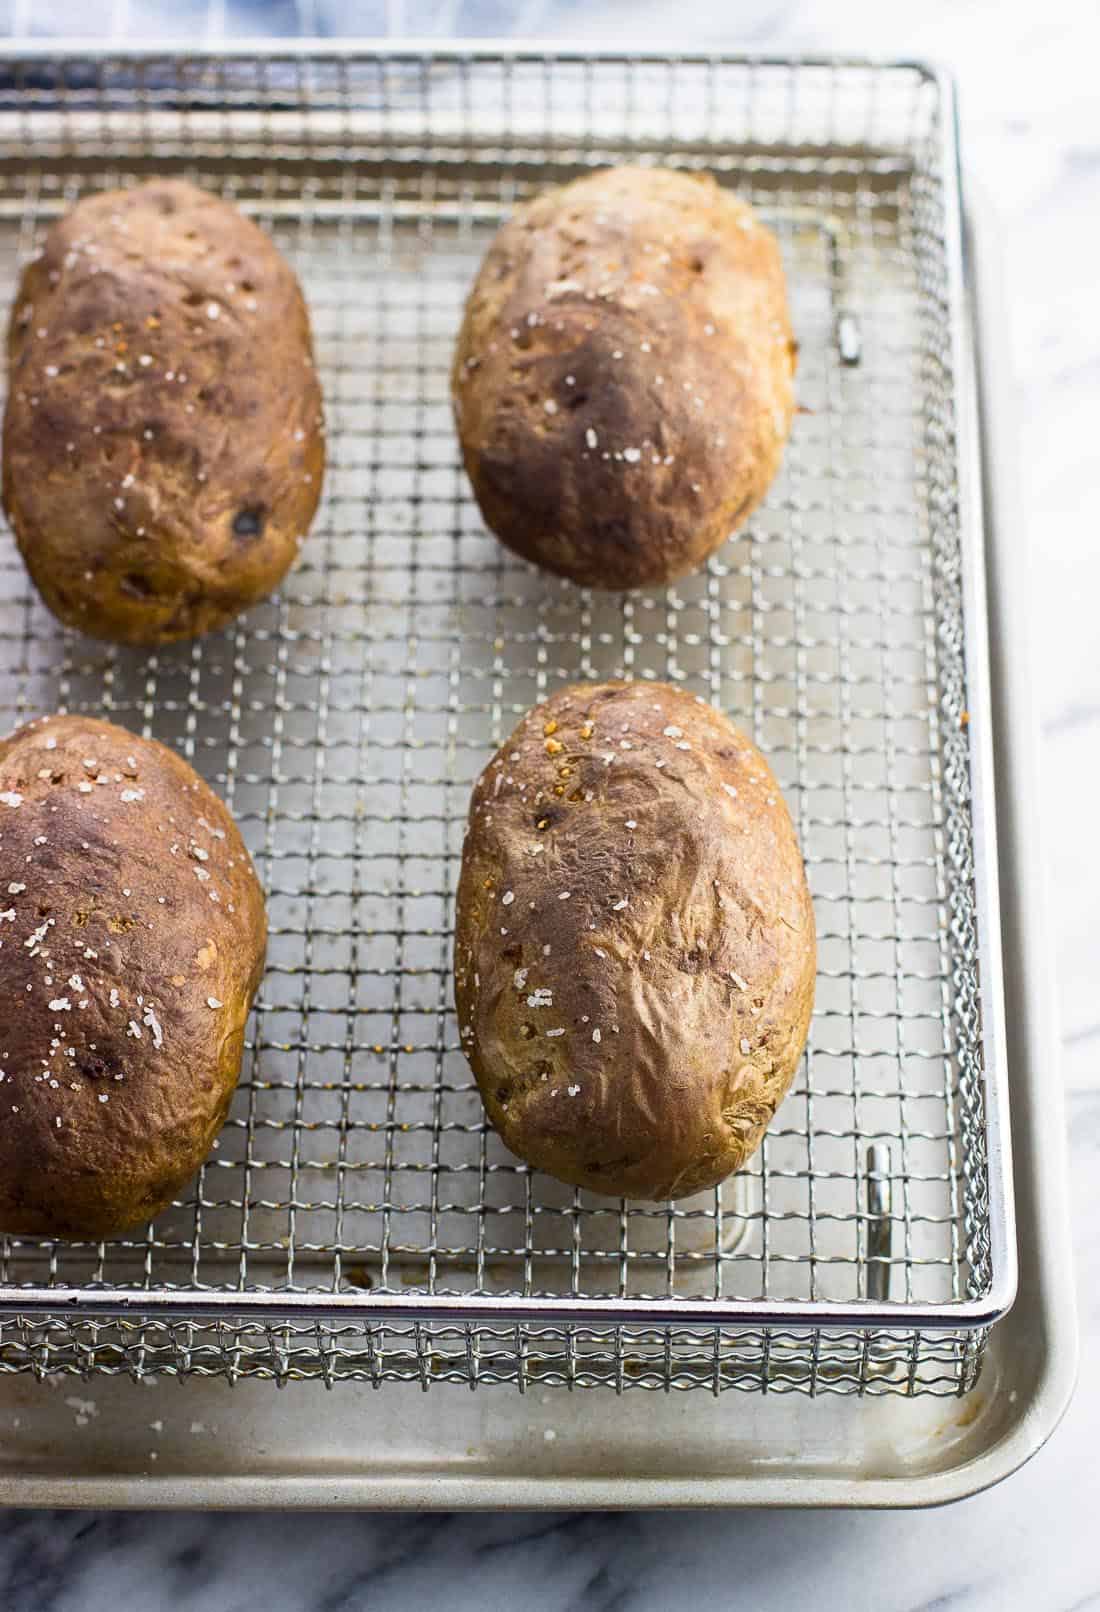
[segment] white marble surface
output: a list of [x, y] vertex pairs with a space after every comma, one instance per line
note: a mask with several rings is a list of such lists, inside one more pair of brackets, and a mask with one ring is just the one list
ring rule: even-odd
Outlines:
[[[1030, 1466], [996, 1491], [940, 1512], [919, 1514], [755, 1514], [706, 1516], [260, 1517], [17, 1513], [0, 1516], [0, 1606], [7, 1612], [118, 1612], [130, 1608], [212, 1612], [409, 1612], [426, 1607], [649, 1612], [682, 1607], [780, 1609], [803, 1603], [887, 1612], [942, 1608], [1068, 1612], [1100, 1605], [1100, 1480], [1094, 1433], [1100, 1419], [1100, 1250], [1094, 1184], [1100, 1159], [1100, 861], [1080, 852], [1091, 840], [1100, 774], [1100, 545], [1096, 540], [1096, 424], [1100, 410], [1100, 325], [1096, 313], [1096, 264], [1100, 250], [1100, 99], [1096, 91], [1100, 12], [1078, 0], [959, 5], [932, 0], [908, 11], [851, 0], [820, 8], [799, 0], [737, 4], [624, 0], [620, 5], [481, 7], [497, 33], [523, 12], [529, 27], [637, 45], [674, 36], [682, 44], [831, 47], [935, 56], [955, 66], [961, 81], [968, 168], [1000, 213], [1008, 280], [1012, 350], [1018, 381], [1023, 524], [1035, 556], [1034, 633], [1042, 738], [1040, 756], [1061, 1004], [1084, 1369], [1081, 1386], [1064, 1427]], [[470, 25], [462, 4], [417, 7], [409, 1], [406, 27]], [[323, 20], [364, 32], [363, 8], [321, 3]]]

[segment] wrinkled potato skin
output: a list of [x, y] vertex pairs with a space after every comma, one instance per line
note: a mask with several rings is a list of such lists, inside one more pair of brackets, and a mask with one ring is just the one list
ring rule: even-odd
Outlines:
[[262, 973], [266, 943], [265, 902], [247, 851], [224, 804], [176, 753], [100, 720], [56, 715], [25, 726], [0, 742], [0, 999], [8, 1008], [0, 1046], [0, 1233], [88, 1239], [107, 1238], [148, 1221], [177, 1196], [207, 1155], [226, 1117], [239, 1074], [246, 1020]]
[[761, 500], [777, 472], [794, 410], [795, 354], [778, 243], [750, 208], [706, 177], [652, 169], [622, 168], [602, 171], [541, 195], [518, 209], [492, 242], [468, 301], [453, 365], [451, 393], [466, 467], [485, 521], [507, 547], [551, 571], [593, 588], [618, 589], [660, 584], [698, 569]]
[[24, 272], [8, 331], [9, 378], [3, 440], [3, 504], [29, 572], [49, 608], [66, 624], [98, 638], [144, 646], [188, 638], [219, 628], [275, 589], [293, 561], [317, 507], [325, 467], [322, 406], [305, 305], [296, 277], [267, 235], [229, 204], [183, 181], [155, 180], [129, 190], [92, 195], [53, 225], [42, 253]]
[[511, 1152], [567, 1183], [618, 1196], [657, 1200], [684, 1197], [720, 1182], [750, 1158], [793, 1079], [812, 1013], [816, 963], [814, 914], [794, 829], [771, 770], [751, 742], [714, 708], [667, 684], [608, 683], [567, 688], [527, 714], [482, 774], [473, 791], [458, 894], [455, 946], [455, 994], [461, 1039], [492, 1123]]

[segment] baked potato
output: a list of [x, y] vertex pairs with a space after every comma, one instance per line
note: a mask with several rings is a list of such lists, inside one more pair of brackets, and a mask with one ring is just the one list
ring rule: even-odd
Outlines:
[[27, 568], [48, 606], [63, 622], [96, 637], [144, 646], [193, 637], [225, 624], [276, 588], [294, 559], [318, 505], [324, 466], [322, 407], [305, 305], [296, 277], [268, 236], [232, 206], [184, 181], [157, 179], [128, 190], [89, 195], [58, 221], [23, 276], [8, 330], [9, 386], [3, 433], [3, 503]]
[[783, 270], [776, 239], [751, 210], [708, 176], [628, 167], [597, 172], [522, 205], [494, 238], [467, 303], [453, 363], [452, 398], [464, 461], [484, 519], [504, 544], [534, 563], [583, 585], [613, 589], [658, 585], [698, 569], [762, 499], [777, 470], [792, 420], [796, 350], [789, 323]]
[[0, 1233], [90, 1239], [109, 1237], [151, 1219], [175, 1197], [205, 1158], [227, 1114], [238, 1079], [246, 1020], [263, 968], [266, 943], [265, 901], [248, 854], [225, 805], [175, 752], [101, 720], [57, 715], [30, 723], [0, 742], [0, 999], [6, 1007], [0, 1063]]
[[458, 890], [455, 938], [455, 998], [461, 1039], [492, 1123], [512, 1153], [567, 1183], [616, 1196], [659, 1200], [684, 1197], [719, 1183], [751, 1157], [791, 1082], [807, 1036], [816, 981], [814, 913], [794, 829], [772, 772], [755, 746], [712, 706], [669, 685], [634, 682], [570, 686], [527, 714], [482, 773], [473, 791]]

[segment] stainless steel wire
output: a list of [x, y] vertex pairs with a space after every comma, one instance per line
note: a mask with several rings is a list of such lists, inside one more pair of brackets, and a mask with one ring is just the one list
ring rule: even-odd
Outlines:
[[[25, 1287], [193, 1298], [192, 1317], [112, 1321], [71, 1311], [0, 1322], [0, 1369], [392, 1378], [859, 1392], [959, 1392], [975, 1380], [984, 1331], [907, 1328], [906, 1306], [934, 1307], [940, 1328], [992, 1285], [959, 543], [951, 301], [944, 220], [941, 86], [919, 68], [854, 65], [293, 53], [264, 57], [18, 58], [0, 64], [0, 278], [5, 299], [52, 219], [84, 191], [180, 171], [232, 198], [270, 230], [303, 278], [328, 402], [330, 465], [322, 512], [283, 593], [217, 636], [151, 654], [114, 649], [62, 632], [33, 595], [10, 539], [0, 544], [0, 721], [7, 727], [49, 708], [94, 712], [177, 746], [224, 796], [247, 837], [269, 896], [271, 950], [233, 1113], [193, 1191], [149, 1229], [105, 1246], [0, 1241], [0, 1296], [10, 1314]], [[568, 681], [609, 676], [670, 679], [706, 696], [743, 724], [770, 757], [797, 820], [817, 909], [821, 949], [817, 1009], [805, 1063], [758, 1156], [735, 1184], [676, 1206], [621, 1205], [531, 1175], [489, 1133], [453, 1022], [449, 979], [452, 907], [468, 787], [524, 708]], [[460, 468], [448, 402], [448, 361], [463, 298], [492, 232], [520, 196], [586, 167], [621, 158], [709, 167], [755, 204], [781, 238], [800, 350], [798, 417], [783, 471], [761, 511], [699, 574], [658, 593], [598, 596], [548, 578], [502, 550], [483, 528]], [[369, 1308], [378, 1293], [665, 1302], [690, 1299], [797, 1305], [800, 1326], [664, 1330], [616, 1328], [386, 1319]], [[286, 1295], [286, 1320], [202, 1319], [204, 1294]], [[362, 1294], [361, 1315], [303, 1320], [293, 1301], [301, 1293]], [[896, 1330], [860, 1327], [859, 1305], [888, 1297], [898, 1306]], [[849, 1326], [812, 1326], [825, 1303], [850, 1307]]]

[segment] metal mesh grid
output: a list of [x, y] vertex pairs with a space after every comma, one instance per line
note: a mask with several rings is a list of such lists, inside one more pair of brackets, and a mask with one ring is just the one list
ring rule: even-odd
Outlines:
[[266, 1324], [248, 1320], [223, 1323], [100, 1322], [53, 1318], [39, 1323], [23, 1319], [6, 1325], [0, 1351], [0, 1371], [33, 1371], [38, 1377], [149, 1376], [164, 1374], [190, 1379], [260, 1377], [281, 1385], [300, 1380], [420, 1383], [425, 1389], [439, 1382], [475, 1388], [506, 1384], [520, 1388], [600, 1388], [722, 1392], [733, 1389], [812, 1395], [825, 1392], [851, 1396], [954, 1396], [967, 1392], [978, 1380], [986, 1331], [931, 1333], [828, 1328], [812, 1334], [784, 1328], [680, 1328], [675, 1333], [627, 1328], [420, 1324]]
[[[950, 332], [938, 159], [938, 87], [915, 68], [401, 59], [17, 64], [0, 93], [0, 272], [5, 300], [52, 219], [84, 191], [178, 170], [231, 198], [269, 229], [303, 278], [326, 395], [330, 454], [325, 500], [298, 567], [279, 596], [218, 636], [148, 655], [99, 645], [59, 629], [32, 593], [9, 538], [0, 549], [0, 718], [5, 728], [49, 708], [94, 712], [177, 746], [225, 797], [253, 851], [269, 899], [270, 955], [231, 1119], [192, 1193], [145, 1232], [104, 1246], [0, 1241], [0, 1284], [140, 1289], [454, 1293], [625, 1299], [722, 1299], [862, 1302], [873, 1296], [950, 1308], [990, 1287], [958, 557]], [[815, 1020], [804, 1065], [757, 1158], [735, 1184], [674, 1206], [618, 1205], [527, 1172], [487, 1129], [450, 1008], [451, 911], [469, 786], [526, 706], [569, 680], [666, 677], [706, 696], [747, 729], [771, 759], [798, 824], [819, 919], [820, 967]], [[708, 167], [727, 177], [780, 234], [799, 343], [799, 415], [782, 474], [756, 518], [697, 575], [663, 592], [604, 598], [544, 576], [501, 549], [483, 528], [461, 470], [448, 406], [447, 369], [463, 298], [493, 230], [523, 194], [622, 155]], [[634, 1385], [957, 1393], [976, 1377], [981, 1332], [585, 1332], [576, 1328], [383, 1326], [365, 1317], [351, 1324], [12, 1321], [0, 1325], [0, 1369], [175, 1371]], [[868, 1148], [890, 1207], [871, 1217]]]

